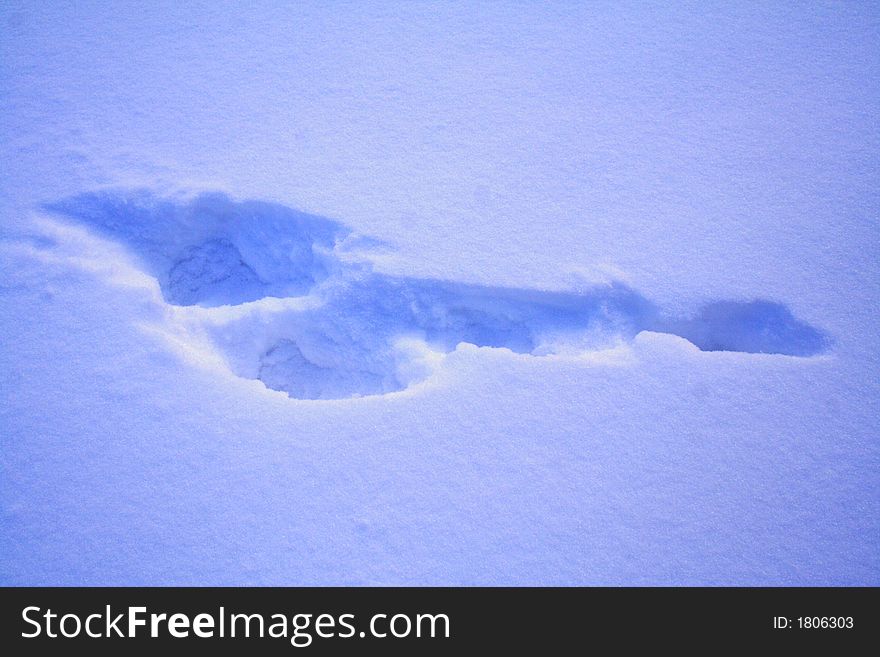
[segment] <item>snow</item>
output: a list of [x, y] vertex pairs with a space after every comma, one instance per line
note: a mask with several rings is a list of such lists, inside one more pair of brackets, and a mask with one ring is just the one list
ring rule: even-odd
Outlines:
[[880, 12], [868, 5], [810, 5], [497, 4], [155, 3], [4, 3], [0, 10], [0, 88], [3, 176], [0, 182], [0, 369], [2, 457], [0, 579], [3, 584], [316, 584], [513, 585], [536, 584], [879, 584], [878, 405], [878, 120]]

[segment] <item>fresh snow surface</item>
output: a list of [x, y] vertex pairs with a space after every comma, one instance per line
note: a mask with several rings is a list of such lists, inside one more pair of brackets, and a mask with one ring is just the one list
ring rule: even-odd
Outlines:
[[880, 10], [873, 4], [705, 3], [146, 3], [5, 1], [0, 6], [0, 445], [0, 583], [8, 585], [310, 584], [519, 585], [623, 584], [880, 585], [879, 335]]

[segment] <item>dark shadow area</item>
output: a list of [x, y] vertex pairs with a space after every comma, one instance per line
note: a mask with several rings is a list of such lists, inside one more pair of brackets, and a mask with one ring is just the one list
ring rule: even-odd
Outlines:
[[795, 318], [783, 304], [762, 300], [750, 302], [718, 301], [704, 305], [694, 318], [667, 321], [663, 325], [663, 332], [673, 333], [685, 338], [704, 351], [735, 351], [740, 352], [782, 354], [797, 356], [811, 356], [821, 352], [828, 346], [828, 338], [815, 328]]
[[217, 306], [238, 304], [270, 296], [285, 297], [303, 294], [329, 275], [336, 260], [325, 256], [349, 232], [337, 222], [296, 211], [278, 204], [255, 201], [236, 202], [221, 193], [203, 194], [190, 201], [180, 203], [158, 198], [145, 191], [127, 193], [103, 192], [80, 195], [46, 206], [48, 210], [73, 219], [93, 229], [101, 235], [127, 245], [149, 273], [156, 277], [167, 301], [177, 305]]

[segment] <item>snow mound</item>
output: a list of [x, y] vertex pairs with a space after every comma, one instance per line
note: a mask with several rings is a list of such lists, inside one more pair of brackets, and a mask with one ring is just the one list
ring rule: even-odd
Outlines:
[[[234, 200], [220, 193], [203, 194], [191, 200], [161, 199], [148, 192], [101, 192], [81, 195], [52, 204], [48, 209], [124, 246], [159, 284], [165, 303], [175, 307], [199, 307], [193, 316], [235, 375], [262, 381], [267, 387], [300, 399], [335, 399], [400, 391], [429, 376], [438, 359], [424, 354], [447, 354], [463, 343], [537, 356], [604, 349], [631, 340], [643, 330], [680, 335], [702, 350], [813, 356], [826, 350], [830, 341], [821, 331], [795, 318], [784, 304], [768, 301], [712, 301], [688, 317], [665, 317], [638, 291], [616, 282], [577, 293], [482, 286], [446, 280], [396, 276], [374, 271], [367, 259], [352, 258], [345, 246], [358, 239], [339, 222], [302, 213], [275, 203]], [[299, 303], [272, 303], [280, 299], [303, 301]], [[412, 349], [413, 340], [426, 348]]]

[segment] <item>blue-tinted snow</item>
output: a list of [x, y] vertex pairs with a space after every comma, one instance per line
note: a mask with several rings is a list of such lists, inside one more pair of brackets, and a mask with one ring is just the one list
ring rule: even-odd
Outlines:
[[12, 584], [878, 584], [878, 420], [878, 122], [880, 14], [872, 5], [704, 4], [381, 5], [166, 3], [124, 9], [113, 3], [4, 3], [0, 12], [1, 211], [0, 372], [3, 485], [0, 489], [0, 580]]

